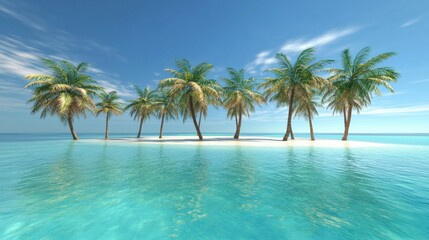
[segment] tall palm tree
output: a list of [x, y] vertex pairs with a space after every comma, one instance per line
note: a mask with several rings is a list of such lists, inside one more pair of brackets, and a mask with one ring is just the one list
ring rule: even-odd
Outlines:
[[[199, 106], [196, 106], [197, 111], [199, 114], [198, 125], [201, 131], [201, 122], [202, 118], [206, 119], [209, 107], [210, 106], [212, 106], [216, 108], [216, 110], [218, 106], [222, 104], [221, 99], [218, 95], [210, 95], [210, 94], [204, 96], [204, 101], [200, 103], [199, 102]], [[218, 89], [219, 91], [219, 86]]]
[[216, 80], [207, 79], [207, 75], [213, 67], [211, 64], [205, 63], [201, 63], [194, 67], [192, 67], [188, 60], [184, 59], [176, 61], [177, 70], [173, 69], [166, 69], [165, 71], [171, 74], [172, 77], [160, 81], [159, 86], [162, 89], [168, 89], [172, 96], [177, 99], [180, 110], [183, 116], [184, 122], [189, 115], [192, 118], [199, 140], [203, 140], [199, 125], [196, 118], [196, 113], [201, 110], [208, 100], [208, 96], [218, 99], [220, 99], [221, 92], [221, 88]]
[[235, 119], [236, 125], [236, 131], [234, 137], [235, 139], [239, 139], [243, 114], [246, 116], [250, 116], [250, 112], [253, 112], [255, 109], [255, 104], [259, 105], [265, 103], [265, 99], [260, 93], [256, 92], [257, 86], [256, 80], [253, 78], [245, 78], [245, 73], [244, 69], [238, 70], [231, 68], [226, 68], [231, 78], [224, 78], [226, 85], [224, 88], [224, 106], [228, 111], [228, 117]]
[[102, 113], [106, 113], [106, 118], [105, 135], [105, 139], [108, 139], [108, 122], [111, 116], [111, 114], [118, 115], [122, 114], [122, 104], [119, 100], [119, 97], [116, 91], [112, 91], [108, 93], [104, 92], [98, 95], [101, 101], [96, 104], [97, 109], [96, 110], [96, 114], [97, 116]]
[[370, 47], [365, 47], [353, 58], [349, 49], [345, 49], [341, 54], [342, 68], [333, 68], [328, 70], [333, 74], [329, 79], [333, 86], [329, 92], [325, 95], [325, 100], [329, 102], [328, 106], [336, 112], [342, 111], [345, 119], [345, 128], [342, 140], [347, 141], [353, 110], [359, 111], [371, 103], [373, 94], [381, 96], [379, 87], [383, 86], [393, 93], [394, 91], [389, 82], [396, 82], [399, 75], [396, 71], [389, 67], [378, 67], [377, 65], [395, 55], [395, 53], [391, 52], [383, 53], [369, 59]]
[[[333, 110], [333, 114], [334, 114], [338, 113], [343, 115], [343, 119], [344, 127], [345, 129], [347, 125], [347, 101], [344, 95], [340, 97], [340, 92], [336, 91], [336, 87], [331, 84], [325, 86], [324, 90], [321, 91], [325, 93], [324, 94], [322, 98], [322, 103], [327, 103], [327, 108]], [[355, 105], [355, 109], [362, 109], [362, 106], [357, 102], [355, 102], [356, 106]]]
[[283, 140], [287, 141], [292, 130], [292, 118], [296, 92], [301, 91], [301, 89], [306, 89], [309, 85], [314, 86], [321, 86], [325, 84], [325, 79], [316, 75], [317, 72], [323, 70], [327, 64], [334, 62], [331, 60], [325, 60], [315, 61], [314, 53], [315, 53], [314, 48], [308, 48], [300, 53], [295, 62], [296, 63], [291, 63], [286, 55], [282, 53], [278, 53], [276, 56], [280, 66], [276, 68], [269, 69], [268, 72], [274, 73], [275, 77], [268, 77], [265, 82], [261, 84], [261, 88], [265, 88], [265, 95], [272, 101], [276, 101], [278, 106], [288, 104], [288, 113], [287, 128]]
[[175, 119], [178, 115], [178, 111], [174, 99], [169, 93], [169, 92], [164, 90], [159, 93], [157, 100], [156, 107], [158, 112], [158, 116], [161, 120], [161, 122], [159, 138], [162, 138], [164, 122], [164, 120]]
[[123, 110], [130, 110], [130, 115], [134, 117], [135, 120], [139, 120], [140, 122], [137, 138], [141, 138], [141, 133], [143, 122], [151, 116], [155, 112], [157, 105], [157, 91], [151, 90], [148, 86], [143, 90], [137, 86], [134, 86], [137, 94], [137, 98], [133, 100], [130, 100], [128, 105]]
[[309, 122], [310, 134], [310, 138], [313, 142], [315, 140], [312, 120], [316, 114], [317, 116], [318, 114], [317, 107], [321, 107], [323, 105], [316, 101], [315, 97], [317, 94], [317, 90], [315, 89], [310, 89], [307, 91], [303, 92], [299, 92], [298, 91], [296, 105], [295, 103], [294, 108], [295, 116], [301, 116], [308, 120]]
[[90, 76], [85, 74], [88, 68], [88, 64], [83, 62], [75, 66], [65, 60], [61, 61], [55, 61], [45, 58], [41, 60], [47, 68], [51, 71], [51, 75], [41, 74], [30, 74], [25, 77], [32, 81], [26, 85], [25, 88], [33, 88], [33, 96], [27, 103], [33, 103], [32, 109], [32, 113], [41, 112], [41, 118], [45, 118], [48, 115], [54, 116], [55, 115], [59, 117], [60, 121], [69, 126], [71, 134], [74, 140], [79, 139], [74, 129], [73, 123], [74, 119], [80, 116], [86, 117], [86, 110], [93, 112], [95, 108], [93, 97], [104, 89], [97, 85], [95, 81]]

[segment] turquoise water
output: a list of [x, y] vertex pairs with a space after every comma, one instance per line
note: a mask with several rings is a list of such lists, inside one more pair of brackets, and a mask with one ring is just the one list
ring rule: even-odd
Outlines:
[[[357, 148], [288, 147], [202, 146], [154, 145], [117, 143], [91, 140], [73, 142], [65, 139], [69, 135], [11, 135], [1, 134], [0, 142], [0, 239], [164, 239], [168, 238], [185, 239], [429, 239], [429, 136], [352, 136], [352, 139], [394, 143], [385, 147]], [[318, 138], [334, 138], [339, 136], [326, 135]]]

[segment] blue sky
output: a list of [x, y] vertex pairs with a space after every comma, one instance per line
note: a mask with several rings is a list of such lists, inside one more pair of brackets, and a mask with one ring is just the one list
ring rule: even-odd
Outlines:
[[[134, 97], [132, 85], [156, 87], [157, 81], [168, 76], [163, 70], [168, 67], [174, 67], [175, 59], [186, 58], [195, 64], [205, 61], [216, 66], [210, 76], [219, 80], [225, 73], [225, 67], [246, 68], [248, 75], [262, 80], [264, 76], [263, 70], [276, 65], [273, 57], [276, 52], [285, 52], [293, 58], [300, 51], [308, 47], [316, 47], [318, 59], [332, 59], [338, 62], [340, 52], [347, 47], [355, 53], [363, 47], [370, 46], [373, 54], [394, 51], [399, 55], [384, 63], [395, 68], [401, 75], [398, 82], [393, 84], [396, 94], [385, 93], [383, 97], [374, 97], [372, 105], [353, 117], [351, 132], [358, 133], [429, 133], [429, 64], [429, 1], [423, 1], [358, 1], [163, 1], [94, 1], [6, 1], [0, 0], [0, 132], [68, 132], [67, 128], [56, 118], [39, 119], [39, 115], [31, 115], [26, 100], [31, 96], [31, 92], [22, 88], [27, 82], [23, 76], [30, 73], [42, 73], [47, 71], [40, 63], [40, 58], [67, 59], [73, 62], [87, 62], [91, 65], [90, 74], [104, 87], [118, 91], [124, 100]], [[272, 102], [257, 109], [250, 119], [244, 119], [242, 132], [285, 132], [287, 108], [276, 108]], [[210, 109], [208, 118], [202, 125], [203, 132], [234, 132], [234, 123], [226, 118], [226, 111]], [[315, 132], [331, 133], [343, 131], [342, 119], [321, 108], [314, 122]], [[110, 132], [136, 132], [138, 125], [127, 113], [122, 116], [112, 118]], [[76, 121], [77, 132], [103, 132], [105, 119], [89, 117]], [[194, 132], [193, 124], [178, 120], [167, 122], [165, 132]], [[303, 119], [294, 119], [294, 132], [308, 132], [308, 123]], [[143, 132], [158, 132], [159, 121], [153, 117], [143, 128]]]

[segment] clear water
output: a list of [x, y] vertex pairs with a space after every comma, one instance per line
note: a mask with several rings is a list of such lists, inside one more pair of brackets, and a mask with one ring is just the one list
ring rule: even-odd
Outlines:
[[[11, 135], [1, 134], [0, 139], [0, 239], [262, 239], [429, 239], [429, 136], [351, 136], [355, 139], [394, 143], [385, 147], [369, 148], [276, 147], [216, 146], [190, 146], [133, 144], [86, 140], [75, 142], [63, 139], [69, 135]], [[323, 138], [339, 137], [327, 135]]]

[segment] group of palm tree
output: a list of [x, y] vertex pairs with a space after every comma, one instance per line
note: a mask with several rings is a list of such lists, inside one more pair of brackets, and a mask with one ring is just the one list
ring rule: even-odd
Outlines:
[[[88, 64], [82, 62], [76, 66], [66, 61], [55, 61], [43, 58], [43, 63], [52, 71], [51, 75], [42, 74], [26, 75], [27, 79], [32, 80], [24, 87], [33, 89], [33, 96], [28, 102], [33, 103], [32, 113], [41, 112], [42, 119], [48, 115], [58, 116], [63, 123], [68, 125], [74, 141], [78, 139], [73, 124], [75, 119], [86, 115], [87, 111], [95, 113], [97, 116], [102, 113], [106, 114], [105, 139], [108, 139], [108, 121], [112, 115], [119, 115], [128, 110], [133, 118], [139, 121], [138, 139], [141, 135], [143, 123], [152, 116], [158, 117], [161, 122], [159, 138], [162, 138], [164, 124], [165, 120], [174, 119], [181, 115], [184, 121], [190, 117], [194, 125], [199, 140], [203, 140], [201, 129], [201, 119], [207, 117], [209, 107], [223, 106], [227, 111], [227, 118], [234, 119], [236, 128], [234, 138], [239, 139], [243, 115], [249, 117], [256, 107], [269, 101], [275, 102], [278, 107], [287, 106], [288, 110], [286, 132], [282, 140], [294, 139], [292, 121], [294, 117], [305, 117], [309, 123], [311, 140], [314, 140], [313, 117], [318, 114], [317, 108], [324, 106], [336, 113], [342, 114], [344, 119], [344, 133], [342, 139], [347, 141], [353, 110], [358, 112], [370, 104], [373, 94], [381, 95], [379, 87], [383, 86], [393, 93], [393, 89], [389, 83], [397, 81], [398, 73], [389, 67], [378, 67], [380, 63], [394, 55], [392, 52], [380, 54], [374, 57], [369, 57], [370, 49], [366, 47], [352, 57], [349, 48], [341, 52], [341, 68], [326, 68], [333, 60], [316, 60], [314, 48], [309, 48], [301, 52], [293, 63], [283, 52], [276, 55], [278, 66], [267, 70], [271, 77], [267, 77], [260, 83], [253, 77], [247, 78], [244, 70], [227, 68], [228, 78], [222, 78], [226, 85], [222, 87], [216, 80], [207, 78], [214, 65], [201, 63], [193, 67], [186, 59], [176, 61], [176, 69], [165, 69], [171, 76], [159, 82], [157, 89], [135, 87], [137, 98], [130, 100], [126, 106], [115, 91], [107, 92], [85, 73], [88, 69]], [[324, 71], [329, 77], [320, 76]], [[100, 99], [98, 103], [93, 103], [96, 98]]]

